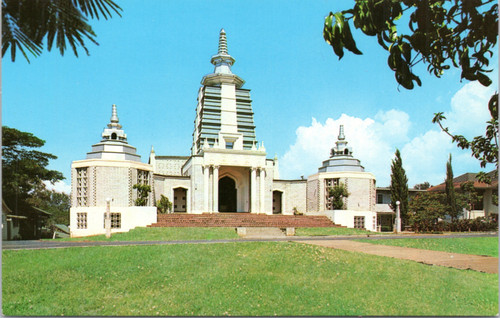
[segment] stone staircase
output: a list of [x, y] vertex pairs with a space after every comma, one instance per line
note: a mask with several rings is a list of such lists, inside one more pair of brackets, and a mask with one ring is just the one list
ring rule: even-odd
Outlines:
[[284, 228], [291, 227], [295, 228], [300, 227], [343, 227], [332, 222], [328, 217], [324, 216], [290, 215], [272, 215], [244, 213], [217, 213], [211, 214], [207, 213], [199, 214], [174, 213], [172, 214], [158, 214], [157, 222], [148, 227], [273, 227]]

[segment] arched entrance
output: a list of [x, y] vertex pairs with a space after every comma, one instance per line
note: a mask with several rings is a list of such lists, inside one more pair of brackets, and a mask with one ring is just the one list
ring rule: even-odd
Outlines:
[[237, 212], [237, 195], [236, 184], [232, 178], [225, 176], [219, 180], [219, 212]]
[[282, 192], [280, 191], [273, 191], [273, 214], [281, 214], [282, 212]]
[[187, 199], [186, 201], [187, 194], [187, 190], [184, 188], [176, 188], [175, 187], [174, 192], [173, 212], [186, 212], [187, 210], [186, 205], [187, 207]]

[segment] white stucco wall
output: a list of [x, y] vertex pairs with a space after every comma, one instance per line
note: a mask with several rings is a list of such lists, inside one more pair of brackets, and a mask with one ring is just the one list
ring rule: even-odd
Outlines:
[[272, 191], [282, 191], [282, 214], [289, 215], [293, 215], [293, 209], [296, 208], [298, 212], [306, 213], [306, 196], [307, 180], [273, 180]]
[[376, 222], [376, 213], [371, 211], [363, 211], [341, 210], [330, 210], [326, 211], [321, 212], [329, 217], [335, 224], [341, 225], [345, 226], [349, 228], [354, 228], [354, 216], [364, 216], [365, 225], [365, 229], [367, 230], [376, 232], [377, 228], [376, 227], [377, 223]]
[[[79, 237], [103, 234], [105, 234], [104, 223], [104, 214], [106, 210], [105, 205], [100, 207], [74, 207], [70, 209], [70, 229], [71, 237]], [[125, 207], [115, 206], [111, 205], [110, 213], [121, 213], [121, 228], [117, 229], [111, 229], [112, 233], [127, 232], [136, 227], [144, 227], [157, 222], [157, 207], [137, 207], [139, 206]], [[77, 229], [77, 213], [82, 213], [80, 212], [87, 213], [87, 229]]]

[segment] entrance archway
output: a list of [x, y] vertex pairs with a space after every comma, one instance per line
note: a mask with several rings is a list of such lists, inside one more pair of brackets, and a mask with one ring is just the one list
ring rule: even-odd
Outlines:
[[282, 194], [284, 194], [280, 191], [273, 191], [273, 214], [281, 214], [282, 212]]
[[225, 176], [219, 180], [219, 212], [237, 212], [237, 195], [236, 184], [232, 178]]
[[187, 210], [186, 206], [187, 204], [187, 199], [186, 201], [187, 194], [187, 190], [184, 188], [175, 188], [174, 190], [174, 194], [173, 211], [176, 212], [186, 212]]

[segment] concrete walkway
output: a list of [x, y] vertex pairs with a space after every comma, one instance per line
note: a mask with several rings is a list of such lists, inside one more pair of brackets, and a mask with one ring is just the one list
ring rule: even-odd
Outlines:
[[460, 269], [469, 269], [482, 272], [498, 274], [498, 257], [494, 257], [444, 252], [404, 247], [382, 245], [366, 243], [349, 240], [306, 240], [297, 242], [325, 247], [369, 254], [416, 261], [426, 264], [450, 267]]

